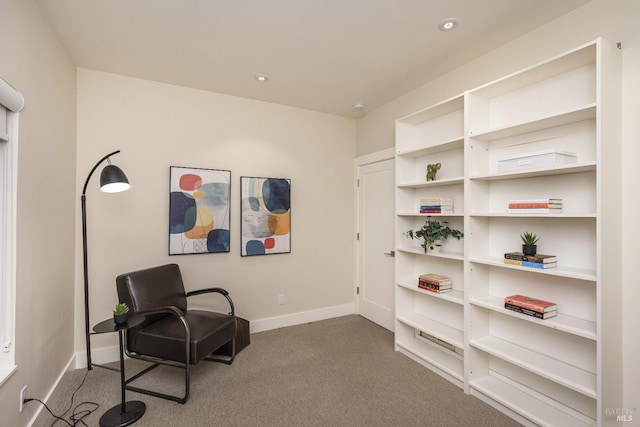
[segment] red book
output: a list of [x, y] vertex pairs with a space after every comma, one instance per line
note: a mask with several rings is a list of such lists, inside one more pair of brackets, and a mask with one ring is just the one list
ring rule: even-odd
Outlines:
[[504, 300], [505, 303], [531, 310], [541, 313], [549, 312], [557, 309], [557, 305], [555, 303], [539, 299], [517, 294], [505, 297]]

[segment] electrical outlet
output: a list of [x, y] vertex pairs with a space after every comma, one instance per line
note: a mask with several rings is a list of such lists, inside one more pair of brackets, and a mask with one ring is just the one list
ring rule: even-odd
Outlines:
[[20, 412], [24, 411], [23, 410], [24, 401], [26, 398], [27, 385], [24, 385], [20, 392], [19, 411]]
[[285, 304], [285, 294], [279, 294], [278, 299], [278, 304], [281, 305]]

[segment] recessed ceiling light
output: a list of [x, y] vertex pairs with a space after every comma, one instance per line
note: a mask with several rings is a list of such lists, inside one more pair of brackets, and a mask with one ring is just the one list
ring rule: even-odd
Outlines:
[[363, 103], [359, 102], [355, 103], [354, 103], [352, 107], [356, 110], [362, 110], [366, 107], [365, 106]]
[[269, 79], [267, 75], [263, 74], [256, 74], [254, 78], [260, 82], [265, 82]]
[[458, 22], [456, 18], [447, 18], [440, 22], [439, 27], [440, 31], [450, 31], [454, 29], [458, 26]]

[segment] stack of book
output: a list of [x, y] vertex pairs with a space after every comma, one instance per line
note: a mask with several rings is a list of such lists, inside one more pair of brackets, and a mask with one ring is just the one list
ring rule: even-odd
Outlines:
[[555, 303], [518, 294], [505, 297], [504, 300], [504, 304], [505, 308], [510, 310], [541, 319], [546, 319], [554, 317], [557, 315], [557, 306]]
[[553, 255], [535, 254], [537, 255], [526, 255], [521, 252], [508, 252], [504, 254], [504, 264], [516, 265], [526, 267], [543, 269], [554, 268], [557, 266], [557, 256]]
[[510, 200], [508, 208], [510, 213], [562, 213], [563, 200], [560, 198], [545, 198], [543, 199]]
[[436, 293], [443, 293], [450, 292], [452, 288], [452, 282], [449, 277], [434, 273], [427, 273], [419, 276], [418, 287], [425, 290]]
[[424, 198], [420, 199], [420, 213], [453, 213], [453, 198], [434, 197], [429, 198]]

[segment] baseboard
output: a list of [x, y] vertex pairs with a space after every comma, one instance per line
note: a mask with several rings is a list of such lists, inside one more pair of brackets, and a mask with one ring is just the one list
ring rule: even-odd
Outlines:
[[355, 304], [350, 303], [342, 305], [330, 307], [285, 315], [263, 319], [254, 320], [250, 320], [250, 332], [254, 333], [307, 323], [317, 321], [353, 314], [355, 313]]
[[[41, 399], [43, 402], [47, 403], [54, 392], [59, 385], [65, 373], [70, 370], [73, 370], [74, 361], [77, 357], [72, 356], [65, 367], [60, 373], [52, 385], [45, 397]], [[42, 405], [38, 404], [38, 408], [33, 415], [27, 424], [27, 426], [31, 427], [35, 423], [45, 407]], [[36, 404], [36, 402], [29, 403], [32, 405]]]
[[[265, 331], [317, 321], [353, 314], [355, 313], [355, 303], [350, 303], [342, 305], [329, 307], [313, 310], [268, 318], [255, 320], [250, 319], [250, 333], [264, 332]], [[119, 346], [115, 346], [92, 349], [91, 355], [93, 364], [104, 364], [119, 361]], [[83, 351], [75, 354], [75, 369], [83, 369], [87, 367], [87, 362], [86, 353]]]

